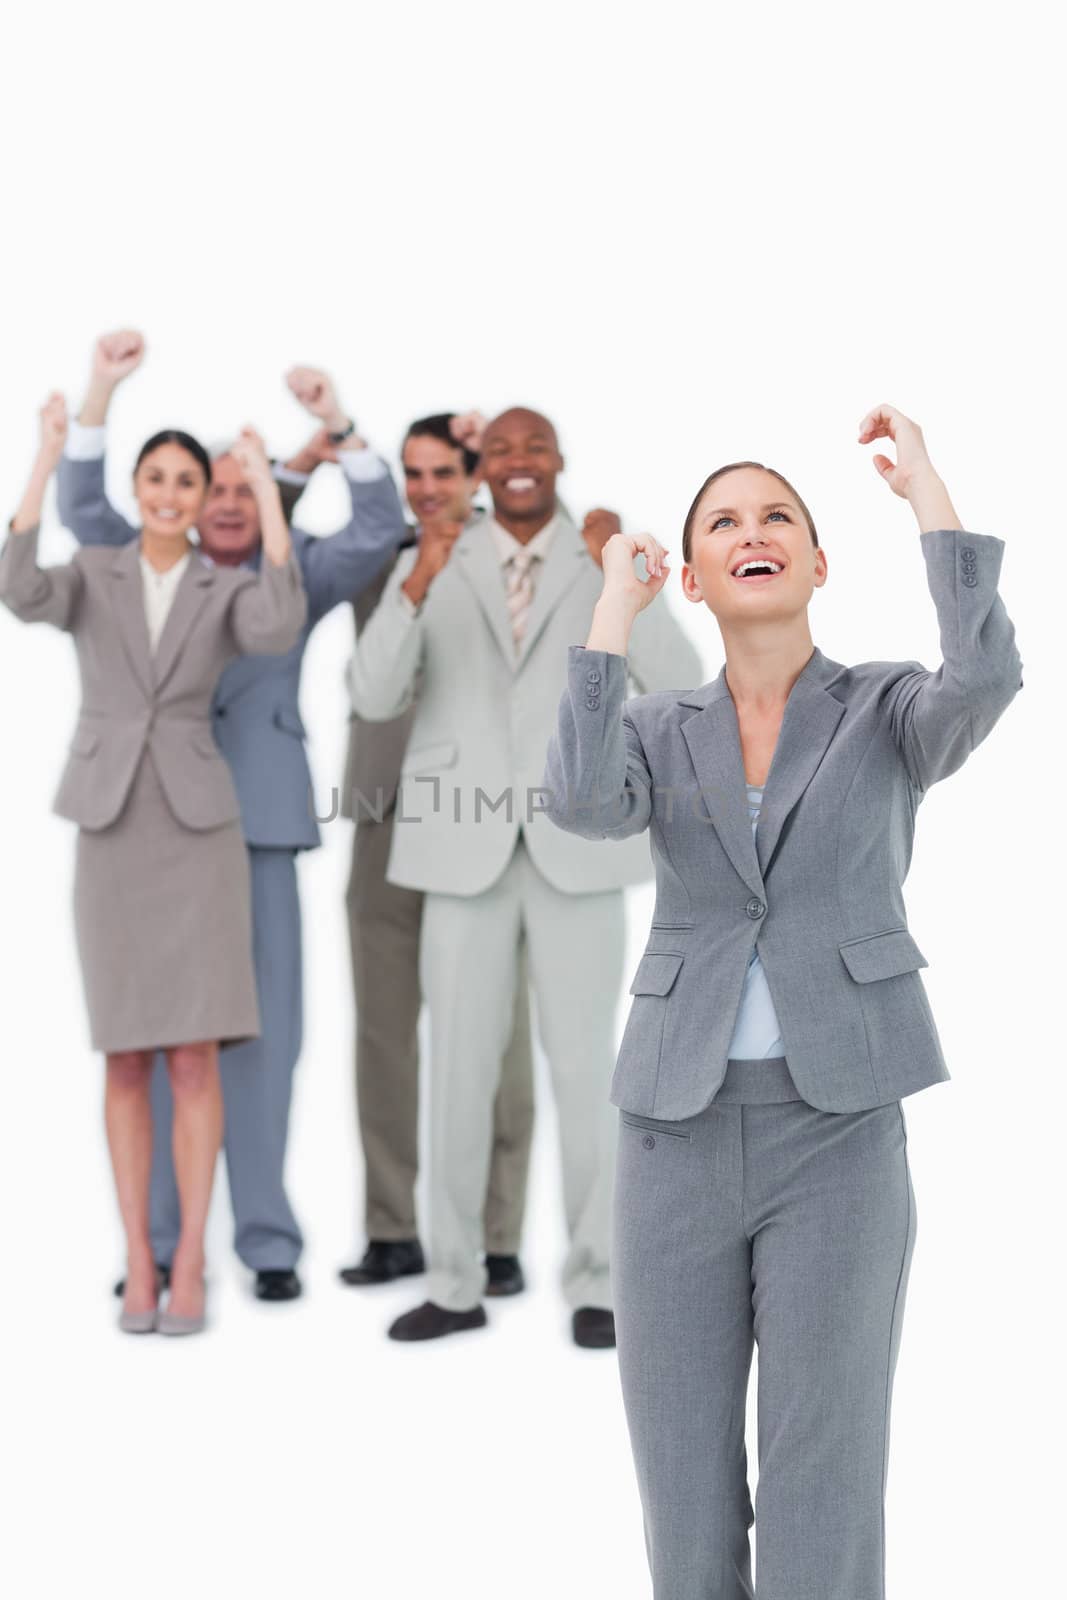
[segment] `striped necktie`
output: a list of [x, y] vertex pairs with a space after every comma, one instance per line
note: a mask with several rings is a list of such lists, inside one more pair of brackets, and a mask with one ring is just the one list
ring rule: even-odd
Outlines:
[[513, 640], [516, 653], [520, 650], [525, 633], [530, 605], [533, 597], [533, 565], [538, 559], [537, 553], [524, 549], [511, 556], [506, 567], [507, 588], [506, 601], [511, 624]]

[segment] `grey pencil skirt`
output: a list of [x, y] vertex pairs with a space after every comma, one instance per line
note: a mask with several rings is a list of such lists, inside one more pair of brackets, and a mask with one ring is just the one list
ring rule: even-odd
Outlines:
[[191, 830], [177, 821], [167, 801], [149, 752], [145, 751], [121, 815], [106, 830], [78, 830], [74, 887], [75, 927], [93, 1048], [105, 1052], [148, 1049], [205, 1041], [233, 1044], [259, 1035], [260, 1025], [252, 953], [250, 874], [245, 842], [238, 821], [210, 830]]

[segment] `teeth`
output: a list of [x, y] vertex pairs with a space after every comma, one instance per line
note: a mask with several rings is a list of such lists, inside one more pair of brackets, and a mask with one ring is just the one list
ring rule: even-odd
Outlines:
[[535, 488], [535, 482], [532, 478], [526, 477], [522, 478], [514, 478], [507, 480], [506, 487], [510, 490], [521, 492]]
[[745, 561], [734, 570], [734, 577], [741, 577], [752, 568], [769, 567], [775, 574], [783, 569], [780, 564], [764, 559]]

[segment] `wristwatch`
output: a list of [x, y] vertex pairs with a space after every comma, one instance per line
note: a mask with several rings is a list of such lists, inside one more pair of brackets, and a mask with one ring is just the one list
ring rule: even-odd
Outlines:
[[339, 432], [328, 432], [327, 437], [331, 445], [340, 445], [354, 435], [356, 431], [356, 425], [354, 421], [350, 419], [345, 429]]

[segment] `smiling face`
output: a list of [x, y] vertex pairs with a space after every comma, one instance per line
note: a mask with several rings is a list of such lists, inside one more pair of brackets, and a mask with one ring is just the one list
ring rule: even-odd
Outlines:
[[184, 541], [192, 527], [198, 523], [207, 488], [203, 467], [185, 448], [175, 443], [166, 443], [158, 446], [141, 460], [134, 477], [134, 487], [144, 532], [153, 537]]
[[430, 435], [408, 436], [403, 444], [402, 459], [408, 504], [418, 524], [439, 521], [466, 523], [471, 514], [473, 497], [479, 482], [479, 473], [468, 474], [465, 469], [463, 450]]
[[815, 546], [809, 521], [795, 495], [773, 474], [761, 467], [745, 466], [726, 472], [705, 488], [689, 522], [687, 558], [682, 575], [683, 591], [691, 602], [706, 604], [722, 624], [790, 619], [805, 611], [813, 591], [827, 581], [826, 555]]
[[503, 413], [488, 425], [482, 440], [482, 463], [484, 476], [490, 490], [497, 519], [517, 536], [532, 536], [554, 516], [556, 503], [556, 479], [565, 467], [554, 428], [544, 416], [524, 408], [516, 408]]
[[202, 547], [214, 559], [230, 563], [248, 556], [259, 543], [261, 535], [259, 513], [253, 492], [233, 454], [224, 454], [213, 460], [211, 482], [198, 525]]

